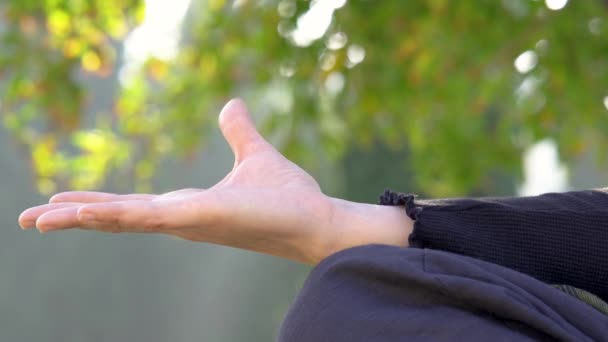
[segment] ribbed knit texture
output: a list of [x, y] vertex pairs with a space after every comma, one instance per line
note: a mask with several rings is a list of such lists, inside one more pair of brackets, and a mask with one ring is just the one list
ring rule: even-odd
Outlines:
[[530, 197], [446, 199], [438, 200], [416, 200], [414, 195], [394, 192], [387, 190], [380, 198], [379, 204], [404, 206], [408, 215], [416, 221], [409, 242], [411, 247], [437, 249], [472, 257], [507, 267], [529, 275], [550, 284], [566, 284], [591, 292], [604, 300], [608, 300], [608, 194], [603, 190], [576, 191], [564, 193], [553, 193]]

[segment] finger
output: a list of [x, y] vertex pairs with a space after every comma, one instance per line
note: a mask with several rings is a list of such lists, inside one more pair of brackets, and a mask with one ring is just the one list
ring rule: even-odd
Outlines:
[[148, 201], [136, 200], [134, 201], [110, 202], [83, 205], [77, 212], [77, 216], [82, 228], [91, 229], [108, 232], [159, 232], [171, 228], [170, 226], [176, 224], [176, 219], [171, 215], [179, 215], [179, 211], [173, 209], [173, 201], [169, 200], [159, 201]]
[[82, 228], [110, 232], [143, 232], [170, 233], [188, 228], [208, 227], [218, 225], [220, 214], [226, 211], [226, 205], [219, 201], [214, 192], [208, 191], [188, 198], [187, 200], [176, 198], [159, 199], [152, 201], [130, 201], [87, 204], [79, 208], [77, 215]]
[[49, 203], [72, 202], [90, 203], [118, 201], [139, 200], [153, 200], [157, 195], [149, 194], [128, 194], [124, 195], [101, 192], [87, 191], [72, 191], [68, 192], [58, 193], [50, 198]]
[[42, 233], [54, 230], [73, 228], [80, 226], [80, 223], [78, 219], [77, 213], [80, 206], [74, 206], [53, 210], [45, 213], [40, 216], [36, 221], [36, 228]]
[[256, 129], [252, 121], [245, 105], [243, 101], [239, 99], [232, 99], [225, 105], [220, 114], [219, 119], [219, 124], [223, 135], [233, 151], [237, 163], [241, 161], [251, 154], [262, 150], [272, 148], [270, 144], [266, 142]]
[[187, 189], [182, 189], [162, 194], [163, 199], [164, 198], [177, 196], [185, 194], [190, 194], [199, 193], [205, 191], [205, 189], [199, 188], [185, 188]]
[[46, 204], [30, 208], [22, 212], [19, 217], [18, 221], [20, 226], [24, 229], [32, 228], [35, 227], [37, 221], [40, 216], [50, 211], [65, 208], [74, 207], [78, 207], [82, 205], [82, 203], [65, 202], [61, 203]]

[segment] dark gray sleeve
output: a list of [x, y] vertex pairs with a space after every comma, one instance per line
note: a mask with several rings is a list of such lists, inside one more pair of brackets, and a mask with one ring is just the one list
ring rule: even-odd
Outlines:
[[525, 273], [545, 282], [553, 284], [566, 284], [586, 290], [608, 301], [608, 194], [602, 190], [576, 191], [564, 193], [552, 193], [531, 197], [485, 198], [471, 198], [432, 200], [417, 200], [414, 195], [387, 191], [380, 198], [380, 204], [404, 206], [407, 213], [415, 221], [413, 233], [409, 237], [410, 247], [437, 249], [468, 256], [494, 263]]

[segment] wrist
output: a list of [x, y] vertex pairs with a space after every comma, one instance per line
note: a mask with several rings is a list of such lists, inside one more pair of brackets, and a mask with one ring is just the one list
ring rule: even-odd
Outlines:
[[336, 198], [330, 198], [333, 208], [333, 213], [330, 225], [325, 231], [330, 234], [324, 258], [343, 249], [368, 244], [382, 244], [407, 247], [409, 236], [413, 230], [414, 221], [407, 216], [402, 206], [389, 206], [352, 202]]

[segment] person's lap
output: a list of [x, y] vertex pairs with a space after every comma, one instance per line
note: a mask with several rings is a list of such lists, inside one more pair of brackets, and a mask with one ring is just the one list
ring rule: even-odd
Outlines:
[[608, 340], [608, 317], [583, 302], [529, 276], [497, 265], [458, 255], [429, 249], [403, 248], [381, 245], [366, 245], [341, 251], [325, 259], [313, 269], [286, 317], [279, 334], [279, 341], [451, 341], [469, 340], [528, 341], [548, 340], [581, 341], [590, 340], [597, 341]]

